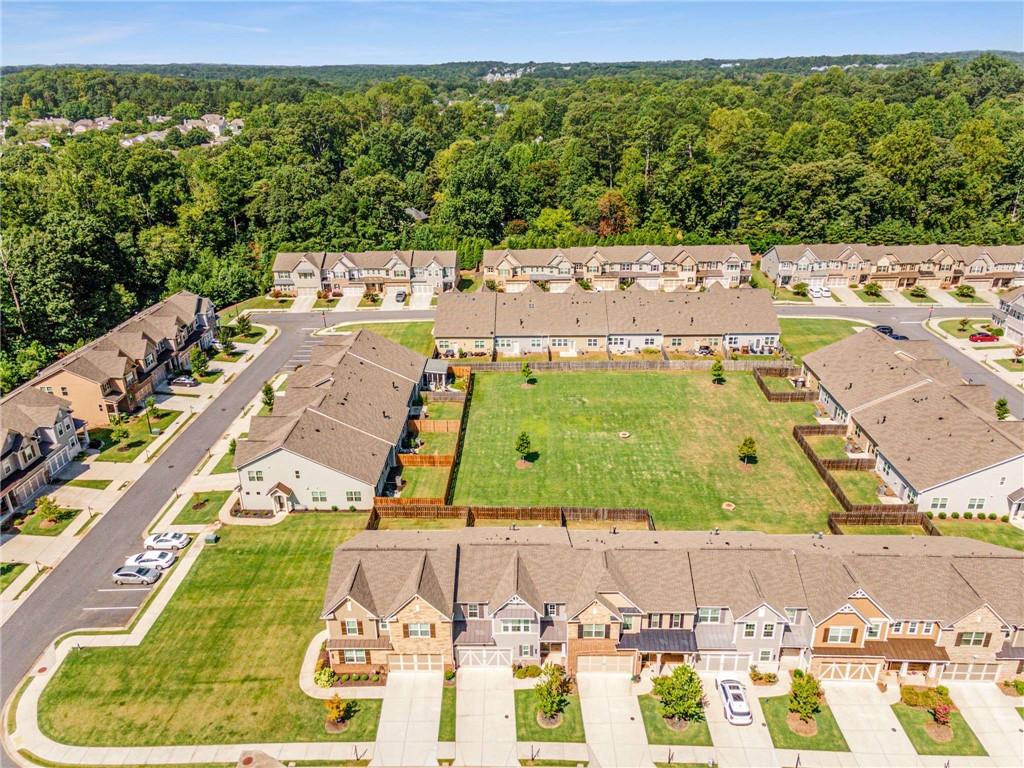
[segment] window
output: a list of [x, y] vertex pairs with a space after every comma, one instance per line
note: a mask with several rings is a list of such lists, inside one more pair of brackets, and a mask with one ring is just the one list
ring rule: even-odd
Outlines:
[[248, 481], [259, 482], [263, 481], [263, 475], [262, 471], [251, 471], [251, 470], [247, 472]]
[[551, 617], [558, 615], [558, 607], [556, 603], [544, 603], [544, 615]]
[[682, 628], [682, 615], [678, 613], [672, 613], [670, 620], [670, 628]]
[[528, 619], [504, 619], [501, 623], [501, 631], [505, 633], [523, 633], [531, 631], [531, 621]]
[[613, 346], [624, 346], [626, 342], [625, 341], [625, 337], [621, 336], [609, 336], [609, 344]]
[[68, 396], [69, 392], [67, 387], [61, 385], [60, 390], [60, 394], [65, 397]]
[[485, 349], [486, 341], [481, 339], [475, 339], [474, 342], [474, 349]]
[[327, 495], [325, 491], [318, 491], [311, 491], [311, 500], [315, 503], [323, 503], [327, 501]]
[[903, 622], [895, 622], [892, 627], [892, 633], [897, 634], [901, 634], [903, 629]]
[[661, 628], [661, 614], [655, 613], [651, 613], [649, 619], [649, 627], [653, 629]]
[[753, 623], [745, 623], [743, 629], [743, 637], [747, 639], [755, 638], [756, 634], [756, 625]]
[[523, 657], [531, 657], [533, 654], [531, 645], [518, 645], [518, 656]]
[[379, 631], [382, 633], [389, 633], [389, 623], [386, 619], [382, 619], [378, 621], [379, 627]]
[[622, 621], [622, 629], [625, 631], [631, 631], [634, 627], [636, 617], [633, 615], [624, 615]]
[[564, 348], [569, 346], [569, 340], [565, 338], [556, 337], [551, 339], [551, 346], [555, 348]]
[[771, 623], [763, 625], [762, 632], [762, 638], [769, 639], [774, 637], [775, 629], [775, 624]]
[[788, 623], [796, 623], [797, 618], [798, 610], [794, 608], [786, 608], [785, 611]]
[[930, 509], [935, 510], [943, 510], [947, 509], [949, 500], [948, 497], [933, 497], [930, 505]]
[[467, 604], [464, 611], [467, 618], [479, 618], [479, 604]]
[[592, 337], [587, 338], [587, 347], [594, 348], [598, 347], [599, 343], [598, 338]]
[[428, 623], [411, 623], [407, 625], [408, 629], [408, 636], [411, 638], [427, 638], [431, 637], [431, 625]]
[[361, 502], [361, 491], [346, 491], [345, 497], [347, 502]]
[[726, 336], [726, 344], [731, 347], [739, 347], [739, 340], [738, 336]]
[[605, 638], [605, 624], [584, 624], [582, 627], [583, 638]]
[[772, 661], [772, 649], [761, 649], [759, 652], [759, 662], [768, 662]]
[[343, 621], [344, 633], [346, 635], [355, 635], [359, 634], [359, 622], [355, 619], [347, 619]]
[[698, 623], [721, 623], [721, 608], [698, 608]]
[[906, 634], [911, 635], [916, 635], [918, 630], [918, 622], [914, 621], [910, 621], [907, 625], [906, 630]]
[[922, 622], [921, 633], [923, 635], [932, 635], [934, 628], [934, 622]]
[[982, 497], [973, 497], [968, 499], [967, 510], [969, 511], [982, 510], [985, 506], [985, 499]]
[[679, 337], [673, 337], [670, 341], [670, 345], [674, 347], [682, 346], [683, 340]]
[[966, 646], [981, 647], [985, 645], [986, 632], [962, 632], [957, 635], [956, 642], [956, 646]]
[[345, 649], [343, 652], [344, 663], [349, 664], [366, 664], [366, 654], [365, 650], [359, 649]]
[[46, 392], [44, 393], [52, 394], [53, 392], [53, 387], [51, 386], [42, 386], [44, 387], [40, 387], [41, 391]]
[[829, 643], [851, 643], [853, 636], [853, 627], [829, 627], [826, 642]]
[[449, 349], [450, 345], [448, 340], [439, 340], [437, 343], [438, 348], [444, 350]]
[[873, 620], [866, 629], [866, 638], [874, 640], [880, 638], [881, 634], [882, 625], [881, 621]]
[[654, 337], [644, 337], [643, 344], [646, 347], [653, 347], [657, 344]]

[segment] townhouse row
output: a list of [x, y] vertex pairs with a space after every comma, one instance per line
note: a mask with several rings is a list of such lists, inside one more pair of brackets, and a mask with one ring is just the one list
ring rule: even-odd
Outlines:
[[321, 292], [336, 296], [361, 295], [365, 293], [383, 294], [400, 290], [409, 293], [434, 295], [453, 290], [458, 283], [457, 256], [455, 251], [394, 251], [339, 252], [281, 252], [276, 255], [273, 265], [273, 289], [285, 295], [315, 295]]
[[547, 249], [501, 249], [484, 251], [482, 265], [484, 279], [494, 283], [495, 288], [510, 293], [519, 292], [532, 283], [543, 282], [551, 292], [561, 292], [577, 281], [596, 291], [608, 291], [636, 283], [645, 289], [669, 291], [693, 290], [714, 285], [733, 287], [750, 282], [752, 259], [749, 247], [741, 244], [725, 245], [675, 245], [595, 246]]
[[807, 385], [817, 390], [821, 411], [832, 421], [845, 425], [849, 452], [875, 458], [875, 471], [900, 500], [917, 505], [921, 511], [1008, 515], [1015, 520], [1024, 517], [1024, 421], [1000, 421], [995, 419], [992, 394], [986, 385], [964, 383], [959, 370], [943, 357], [933, 341], [896, 341], [869, 329], [804, 356], [803, 367]]
[[821, 537], [735, 532], [718, 534], [652, 531], [590, 532], [556, 528], [503, 529], [471, 528], [445, 531], [365, 531], [335, 550], [321, 612], [328, 634], [326, 649], [337, 673], [557, 663], [571, 672], [665, 673], [681, 663], [702, 671], [806, 669], [828, 680], [998, 680], [1024, 672], [1024, 554], [968, 539], [858, 536]]
[[513, 356], [547, 352], [569, 358], [593, 354], [633, 354], [648, 350], [665, 350], [670, 354], [774, 353], [779, 347], [780, 326], [769, 292], [750, 289], [728, 290], [717, 285], [703, 292], [670, 293], [648, 290], [635, 285], [624, 291], [589, 292], [572, 283], [562, 293], [546, 292], [532, 284], [515, 293], [482, 292], [445, 294], [439, 298], [434, 333], [437, 349], [443, 356], [455, 354]]
[[992, 323], [1005, 331], [1003, 341], [1017, 345], [1024, 345], [1024, 286], [1006, 292], [999, 297], [999, 308], [992, 313]]
[[35, 496], [72, 458], [89, 445], [88, 427], [108, 425], [112, 415], [131, 413], [167, 378], [188, 367], [191, 350], [198, 345], [205, 349], [213, 345], [216, 316], [213, 304], [207, 299], [184, 290], [143, 310], [99, 338], [62, 357], [0, 400], [0, 414], [4, 435], [2, 462], [2, 505], [0, 515], [8, 516]]
[[877, 245], [826, 243], [816, 244], [776, 245], [764, 253], [760, 262], [760, 270], [779, 287], [803, 283], [811, 287], [840, 287], [875, 282], [885, 289], [902, 289], [920, 285], [927, 288], [947, 288], [963, 284], [979, 289], [999, 289], [1024, 285], [1024, 245], [966, 245], [943, 244], [921, 245]]
[[350, 335], [325, 337], [312, 351], [310, 362], [289, 375], [287, 391], [277, 397], [272, 414], [252, 417], [247, 438], [238, 441], [233, 464], [238, 473], [242, 509], [283, 513], [298, 509], [372, 509], [375, 496], [381, 495], [397, 462], [397, 453], [406, 436], [408, 419], [423, 387], [444, 385], [448, 365], [425, 357], [364, 329]]

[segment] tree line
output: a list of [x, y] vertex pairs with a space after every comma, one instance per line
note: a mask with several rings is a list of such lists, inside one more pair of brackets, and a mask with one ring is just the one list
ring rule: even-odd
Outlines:
[[[10, 74], [1, 85], [10, 134], [4, 145], [3, 200], [0, 384], [7, 390], [43, 363], [104, 331], [162, 295], [181, 289], [195, 290], [224, 306], [266, 290], [273, 255], [279, 250], [456, 248], [463, 268], [475, 267], [485, 246], [502, 243], [515, 247], [617, 243], [746, 242], [755, 252], [786, 241], [1018, 243], [1024, 239], [1019, 210], [1024, 159], [1024, 70], [1013, 61], [986, 54], [968, 61], [949, 59], [888, 70], [836, 68], [808, 75], [748, 72], [677, 77], [648, 72], [569, 79], [529, 75], [508, 83], [451, 82], [402, 76], [359, 87], [343, 87], [309, 78], [220, 79], [77, 69], [27, 69]], [[119, 135], [144, 127], [145, 114], [194, 115], [209, 111], [245, 118], [245, 130], [225, 145], [216, 148], [148, 143], [126, 149], [117, 145]], [[28, 143], [27, 119], [42, 114], [93, 116], [112, 112], [126, 119], [117, 130], [51, 138], [49, 150]], [[411, 206], [430, 215], [418, 224], [405, 211]]]

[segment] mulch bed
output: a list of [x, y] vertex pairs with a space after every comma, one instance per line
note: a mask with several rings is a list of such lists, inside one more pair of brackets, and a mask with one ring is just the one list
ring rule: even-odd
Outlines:
[[350, 725], [349, 720], [338, 722], [330, 720], [325, 720], [325, 729], [327, 733], [334, 734], [338, 734], [347, 731]]
[[953, 740], [953, 728], [949, 725], [941, 725], [933, 721], [925, 723], [924, 728], [925, 731], [931, 739], [939, 743], [947, 743]]
[[786, 722], [791, 731], [798, 735], [805, 737], [812, 737], [818, 734], [818, 728], [815, 720], [803, 721], [798, 714], [791, 712], [787, 714]]
[[272, 511], [250, 510], [233, 510], [230, 513], [232, 517], [247, 518], [270, 518], [274, 517], [274, 513]]
[[538, 711], [536, 714], [536, 720], [539, 726], [546, 729], [553, 729], [559, 727], [562, 723], [564, 719], [562, 712], [557, 714], [552, 718], [547, 718], [542, 712]]
[[677, 719], [673, 718], [663, 718], [663, 721], [667, 728], [671, 729], [673, 731], [681, 733], [686, 731], [690, 727], [690, 723], [688, 720], [681, 718]]
[[516, 464], [516, 468], [522, 470], [528, 469], [532, 467], [532, 463], [521, 459], [522, 460], [517, 460]]

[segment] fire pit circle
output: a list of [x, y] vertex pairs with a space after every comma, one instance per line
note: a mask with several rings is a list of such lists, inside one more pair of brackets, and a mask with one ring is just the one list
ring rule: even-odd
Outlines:
[[721, 506], [722, 510], [731, 511], [735, 510], [736, 506], [733, 502], [724, 502]]
[[618, 434], [619, 438], [623, 439], [627, 439], [631, 437], [631, 433], [627, 431], [620, 431]]

